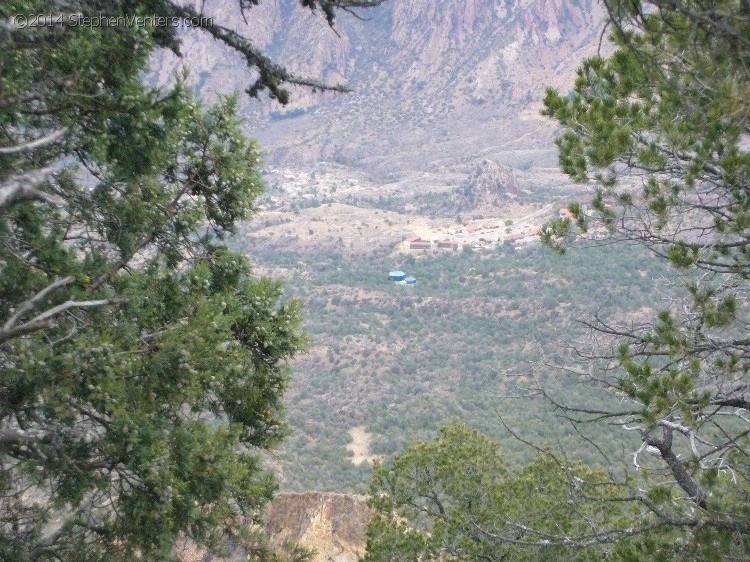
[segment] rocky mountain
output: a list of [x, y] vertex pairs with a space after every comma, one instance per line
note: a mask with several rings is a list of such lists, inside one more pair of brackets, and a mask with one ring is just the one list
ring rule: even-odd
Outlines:
[[[366, 504], [366, 498], [360, 495], [316, 492], [278, 494], [266, 508], [263, 517], [263, 530], [272, 548], [279, 552], [286, 552], [295, 545], [314, 551], [311, 562], [355, 562], [364, 555], [367, 527], [372, 517], [372, 511]], [[230, 544], [225, 545], [226, 555], [219, 558], [212, 556], [189, 539], [182, 538], [175, 547], [176, 558], [181, 562], [237, 562], [251, 559], [247, 552]]]
[[[362, 11], [363, 20], [341, 13], [334, 32], [323, 18], [299, 7], [297, 0], [267, 0], [247, 11], [245, 24], [234, 0], [208, 0], [204, 10], [218, 22], [236, 29], [293, 71], [349, 86], [353, 93], [342, 95], [294, 90], [292, 103], [284, 108], [269, 102], [248, 102], [245, 109], [249, 130], [267, 147], [270, 164], [302, 168], [314, 162], [332, 160], [383, 175], [409, 170], [440, 172], [473, 165], [477, 160], [488, 156], [508, 166], [551, 164], [552, 125], [538, 115], [544, 86], [569, 87], [575, 69], [582, 57], [596, 52], [602, 27], [601, 6], [592, 0], [392, 0], [374, 9]], [[213, 40], [186, 32], [183, 49], [195, 89], [208, 98], [220, 92], [242, 90], [251, 82], [243, 63]], [[165, 56], [153, 62], [158, 81], [166, 82], [179, 65], [176, 59]]]
[[474, 170], [461, 185], [454, 189], [447, 205], [447, 211], [454, 213], [460, 213], [486, 207], [497, 207], [507, 203], [510, 198], [517, 197], [519, 192], [517, 180], [512, 169], [488, 159], [484, 159]]

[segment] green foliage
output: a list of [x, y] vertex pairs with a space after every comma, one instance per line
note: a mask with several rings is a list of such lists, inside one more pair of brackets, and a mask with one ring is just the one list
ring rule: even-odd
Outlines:
[[[517, 467], [533, 459], [533, 453], [498, 425], [498, 414], [521, 433], [564, 446], [572, 459], [596, 463], [597, 451], [580, 443], [571, 425], [559, 423], [544, 400], [523, 400], [534, 380], [520, 375], [530, 372], [566, 403], [582, 398], [593, 408], [605, 398], [598, 388], [582, 387], [574, 377], [539, 364], [542, 355], [552, 362], [563, 362], [567, 356], [557, 343], [562, 334], [574, 341], [586, 332], [576, 320], [588, 312], [632, 313], [645, 306], [668, 270], [657, 263], [644, 263], [645, 253], [628, 247], [615, 254], [608, 248], [575, 249], [561, 259], [535, 246], [509, 253], [503, 250], [385, 259], [376, 256], [346, 257], [333, 250], [297, 251], [278, 241], [262, 243], [235, 239], [244, 243], [259, 265], [288, 273], [287, 290], [305, 303], [307, 321], [305, 329], [313, 338], [313, 351], [299, 360], [287, 397], [292, 434], [278, 450], [286, 488], [297, 491], [312, 489], [363, 492], [372, 472], [368, 464], [354, 465], [347, 459], [348, 430], [361, 424], [372, 434], [371, 451], [377, 455], [391, 455], [418, 440], [432, 439], [443, 425], [454, 419], [464, 420], [492, 437], [503, 439], [507, 465]], [[620, 452], [619, 431], [597, 426], [597, 436], [610, 453]], [[402, 269], [418, 277], [417, 285], [409, 287], [389, 283], [385, 278], [391, 269]], [[636, 435], [629, 442], [637, 447]]]
[[600, 547], [590, 536], [590, 518], [616, 525], [622, 515], [620, 507], [602, 502], [588, 502], [584, 499], [590, 491], [607, 483], [604, 474], [579, 466], [565, 467], [548, 452], [541, 452], [533, 462], [520, 470], [506, 471], [500, 450], [500, 444], [463, 425], [452, 425], [442, 429], [438, 438], [433, 441], [416, 443], [386, 464], [377, 468], [370, 489], [372, 506], [377, 513], [368, 530], [366, 562], [395, 560], [600, 560], [611, 552], [612, 546]]
[[[682, 1], [666, 10], [645, 10], [642, 3], [608, 2], [617, 50], [610, 58], [589, 58], [579, 70], [574, 91], [567, 97], [550, 88], [546, 93], [544, 113], [556, 119], [566, 130], [557, 140], [561, 169], [579, 182], [595, 179], [603, 188], [604, 200], [600, 196], [594, 206], [605, 218], [612, 219], [611, 213], [624, 215], [624, 232], [636, 237], [632, 227], [641, 226], [641, 240], [670, 247], [668, 257], [678, 266], [687, 267], [697, 262], [709, 265], [711, 252], [722, 254], [721, 267], [746, 270], [745, 244], [737, 244], [737, 234], [747, 231], [748, 202], [743, 189], [750, 180], [750, 156], [742, 142], [750, 122], [750, 113], [744, 100], [748, 82], [746, 65], [750, 57], [746, 42], [733, 40], [748, 35], [748, 19], [741, 16], [740, 2], [729, 0], [712, 3], [703, 16], [694, 2]], [[641, 189], [626, 179], [623, 169], [645, 176]], [[728, 234], [699, 240], [698, 228], [703, 227]], [[650, 223], [646, 214], [627, 214], [632, 204], [649, 211], [656, 220]], [[675, 231], [673, 227], [678, 217], [690, 221], [693, 228]], [[551, 238], [559, 242], [571, 233], [559, 230]], [[626, 199], [619, 199], [614, 187], [625, 187]]]
[[[233, 97], [206, 109], [179, 83], [164, 92], [141, 83], [147, 62], [157, 47], [174, 47], [172, 28], [56, 26], [0, 30], [0, 429], [0, 557], [4, 560], [170, 560], [176, 539], [182, 534], [215, 553], [232, 537], [257, 559], [273, 559], [259, 537], [243, 531], [277, 487], [273, 478], [262, 469], [259, 451], [275, 445], [288, 433], [281, 401], [288, 379], [288, 363], [304, 345], [299, 302], [285, 298], [279, 282], [254, 276], [247, 259], [221, 245], [252, 212], [261, 190], [258, 147], [244, 136]], [[110, 3], [106, 15], [151, 14], [174, 8], [171, 3]], [[0, 7], [0, 19], [16, 14], [51, 13], [54, 2], [13, 2]], [[80, 2], [68, 7], [90, 15], [98, 3]], [[301, 561], [305, 554], [297, 548], [289, 557]]]
[[[613, 386], [613, 405], [595, 410], [585, 407], [566, 409], [567, 416], [590, 420], [619, 419], [619, 425], [640, 432], [643, 444], [633, 457], [643, 479], [632, 500], [648, 506], [653, 519], [672, 529], [672, 543], [647, 536], [624, 556], [627, 560], [646, 556], [657, 559], [730, 559], [748, 556], [748, 464], [745, 451], [748, 444], [748, 326], [747, 278], [750, 273], [748, 215], [750, 179], [748, 76], [750, 23], [746, 1], [722, 0], [703, 5], [686, 0], [670, 3], [606, 1], [616, 51], [609, 57], [588, 59], [579, 70], [574, 90], [569, 97], [548, 89], [543, 110], [565, 128], [558, 142], [561, 169], [578, 181], [597, 183], [592, 206], [612, 238], [642, 245], [679, 271], [683, 291], [674, 293], [653, 321], [639, 325], [615, 326], [601, 321], [592, 328], [611, 339], [614, 351], [603, 350], [591, 365], [592, 379]], [[544, 242], [559, 250], [577, 234], [577, 229], [551, 224], [544, 230]], [[644, 450], [657, 458], [646, 467], [638, 464]], [[616, 413], [623, 399], [635, 409], [626, 415]], [[616, 375], [610, 367], [620, 365]]]

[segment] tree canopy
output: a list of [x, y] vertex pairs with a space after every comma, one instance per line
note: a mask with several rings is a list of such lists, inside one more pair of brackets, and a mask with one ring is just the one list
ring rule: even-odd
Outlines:
[[[241, 526], [255, 518], [276, 487], [273, 478], [262, 469], [258, 451], [276, 444], [286, 433], [281, 400], [287, 379], [287, 362], [304, 346], [298, 301], [286, 299], [279, 281], [255, 276], [247, 259], [228, 250], [222, 241], [251, 213], [262, 189], [258, 147], [245, 137], [231, 96], [208, 108], [193, 98], [183, 82], [162, 91], [143, 84], [149, 57], [161, 47], [180, 52], [176, 27], [70, 25], [72, 16], [152, 15], [185, 18], [201, 15], [179, 3], [164, 1], [18, 1], [4, 2], [0, 9], [0, 426], [0, 558], [7, 560], [153, 560], [170, 558], [176, 537], [183, 535], [214, 551], [229, 534], [238, 539]], [[244, 36], [205, 18], [193, 32], [209, 34], [243, 55], [256, 75], [247, 92], [254, 96], [265, 90], [281, 103], [289, 100], [285, 83], [329, 88], [315, 80], [294, 76], [256, 50]], [[332, 24], [335, 9], [376, 5], [378, 1], [301, 0], [302, 7], [321, 11]], [[19, 15], [50, 14], [45, 26], [18, 25]], [[250, 540], [248, 553], [261, 557], [261, 545]], [[237, 9], [247, 10], [259, 2], [241, 0]]]
[[613, 550], [612, 539], [619, 534], [599, 535], [592, 533], [591, 521], [606, 522], [616, 526], [628, 520], [619, 506], [607, 502], [607, 496], [595, 497], [596, 487], [607, 482], [606, 474], [579, 465], [565, 466], [548, 451], [541, 451], [534, 462], [514, 472], [507, 469], [498, 443], [461, 424], [454, 424], [444, 428], [433, 442], [418, 442], [386, 464], [377, 468], [370, 489], [372, 505], [377, 512], [368, 530], [366, 562], [407, 560], [600, 560]]

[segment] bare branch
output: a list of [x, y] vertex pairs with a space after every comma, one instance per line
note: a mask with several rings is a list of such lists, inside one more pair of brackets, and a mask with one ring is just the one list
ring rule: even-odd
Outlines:
[[214, 23], [210, 19], [200, 18], [200, 14], [190, 7], [177, 5], [171, 2], [165, 2], [164, 6], [169, 15], [200, 22], [199, 26], [213, 37], [222, 42], [243, 56], [249, 67], [257, 70], [260, 75], [253, 85], [246, 90], [250, 96], [257, 97], [262, 91], [267, 89], [271, 98], [284, 105], [289, 102], [289, 92], [282, 87], [284, 83], [309, 87], [315, 90], [326, 90], [340, 92], [345, 92], [349, 91], [345, 86], [339, 85], [332, 86], [312, 79], [298, 77], [290, 73], [283, 67], [277, 64], [252, 45], [249, 41], [233, 30]]
[[41, 190], [38, 186], [47, 181], [52, 172], [52, 168], [45, 168], [17, 176], [6, 181], [5, 185], [0, 186], [0, 210], [18, 203], [36, 200], [46, 202], [55, 205], [62, 205], [66, 202], [58, 197]]
[[74, 277], [69, 276], [56, 279], [46, 287], [29, 299], [20, 304], [17, 310], [6, 322], [2, 327], [2, 331], [6, 331], [12, 329], [20, 318], [35, 307], [48, 296], [58, 288], [68, 285], [74, 281]]
[[76, 308], [91, 308], [103, 306], [122, 301], [119, 299], [98, 299], [100, 300], [78, 301], [69, 300], [46, 311], [38, 315], [32, 319], [20, 325], [6, 329], [7, 328], [0, 329], [0, 344], [15, 338], [44, 329], [50, 328], [54, 325], [56, 317], [66, 311]]
[[9, 155], [29, 151], [31, 151], [55, 142], [60, 139], [66, 134], [68, 130], [67, 127], [56, 131], [44, 137], [18, 145], [7, 147], [0, 147], [0, 155]]

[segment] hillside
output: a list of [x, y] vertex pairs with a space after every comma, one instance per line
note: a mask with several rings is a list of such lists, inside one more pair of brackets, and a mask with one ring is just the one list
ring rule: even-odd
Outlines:
[[[591, 0], [508, 0], [497, 4], [472, 0], [431, 0], [393, 1], [362, 13], [364, 20], [341, 14], [334, 33], [323, 20], [298, 7], [296, 0], [267, 1], [247, 11], [247, 25], [242, 19], [233, 0], [207, 2], [204, 8], [220, 22], [239, 31], [293, 71], [348, 85], [353, 93], [346, 95], [321, 94], [303, 90], [293, 91], [293, 102], [285, 108], [271, 103], [248, 103], [245, 108], [249, 130], [266, 148], [270, 165], [304, 169], [317, 162], [331, 160], [365, 170], [380, 178], [414, 169], [439, 175], [487, 157], [514, 167], [554, 164], [551, 148], [552, 125], [538, 116], [544, 86], [569, 87], [577, 62], [597, 49], [602, 26], [601, 5]], [[183, 47], [196, 90], [207, 99], [219, 92], [243, 91], [250, 81], [239, 62], [210, 40], [187, 34]], [[158, 81], [166, 82], [177, 66], [175, 58], [163, 57], [154, 62]]]
[[[390, 254], [386, 246], [369, 253], [297, 245], [292, 237], [281, 240], [260, 231], [237, 240], [253, 257], [259, 273], [285, 278], [288, 294], [301, 298], [305, 304], [306, 330], [314, 337], [310, 351], [295, 363], [292, 384], [286, 399], [292, 435], [268, 459], [286, 490], [364, 491], [372, 468], [360, 460], [392, 455], [418, 439], [432, 438], [441, 426], [458, 418], [501, 440], [510, 466], [530, 460], [532, 452], [502, 429], [500, 418], [538, 443], [553, 442], [569, 448], [570, 456], [590, 461], [595, 457], [579, 444], [574, 429], [561, 423], [543, 400], [519, 399], [535, 389], [534, 377], [561, 400], [571, 403], [596, 403], [597, 396], [555, 365], [570, 360], [566, 343], [585, 340], [586, 331], [577, 321], [595, 312], [624, 321], [636, 321], [649, 311], [649, 297], [661, 285], [664, 269], [632, 249], [614, 253], [586, 244], [562, 258], [533, 244], [517, 248], [503, 244], [482, 250], [437, 250]], [[413, 287], [387, 281], [388, 272], [398, 269], [417, 278]], [[608, 441], [619, 446], [624, 437]]]
[[518, 182], [512, 169], [502, 166], [491, 160], [485, 159], [464, 181], [461, 185], [454, 189], [450, 200], [446, 207], [446, 212], [456, 214], [472, 211], [485, 207], [491, 209], [501, 207], [519, 195]]

